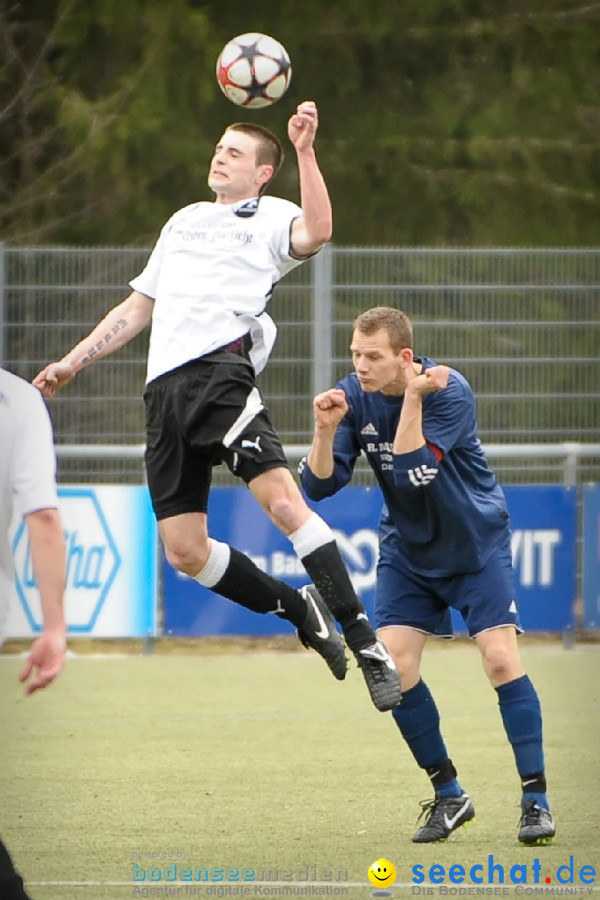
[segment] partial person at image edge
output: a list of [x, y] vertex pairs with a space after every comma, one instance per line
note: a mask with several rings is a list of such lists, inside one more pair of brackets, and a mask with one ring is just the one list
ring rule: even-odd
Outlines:
[[[14, 562], [9, 537], [9, 529], [14, 513], [24, 517], [32, 565], [41, 605], [42, 627], [40, 636], [34, 640], [25, 664], [20, 674], [27, 696], [45, 687], [55, 679], [64, 666], [66, 650], [66, 629], [63, 607], [65, 580], [65, 548], [56, 489], [56, 463], [50, 419], [39, 392], [25, 381], [0, 367], [0, 645], [2, 641], [9, 604], [18, 602], [15, 585]], [[16, 871], [7, 849], [0, 841], [0, 897], [4, 900], [28, 900], [21, 877]]]

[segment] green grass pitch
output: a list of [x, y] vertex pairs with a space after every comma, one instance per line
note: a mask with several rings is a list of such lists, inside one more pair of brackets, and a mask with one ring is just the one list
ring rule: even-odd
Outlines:
[[[318, 656], [308, 652], [226, 652], [221, 655], [199, 653], [98, 658], [82, 655], [70, 660], [60, 679], [45, 691], [26, 699], [16, 679], [22, 660], [0, 656], [0, 831], [35, 900], [114, 900], [134, 896], [133, 866], [166, 868], [178, 860], [135, 857], [136, 853], [179, 851], [188, 855], [178, 864], [198, 868], [252, 869], [297, 875], [307, 868], [321, 881], [322, 870], [331, 870], [348, 897], [369, 897], [368, 866], [382, 856], [398, 869], [394, 897], [413, 896], [412, 867], [487, 864], [490, 853], [505, 869], [540, 858], [542, 882], [573, 856], [576, 873], [583, 864], [596, 868], [592, 896], [597, 898], [600, 885], [600, 647], [589, 645], [566, 651], [555, 643], [523, 644], [523, 657], [543, 704], [549, 791], [558, 828], [557, 841], [550, 847], [525, 848], [516, 844], [519, 786], [492, 689], [485, 680], [476, 647], [458, 641], [455, 646], [430, 645], [425, 654], [424, 675], [438, 701], [448, 749], [477, 810], [476, 823], [457, 832], [444, 844], [417, 846], [410, 842], [421, 800], [431, 796], [428, 781], [415, 765], [389, 714], [378, 713], [371, 705], [361, 676], [353, 663], [345, 683], [335, 682]], [[180, 883], [179, 892], [164, 896], [191, 896]]]

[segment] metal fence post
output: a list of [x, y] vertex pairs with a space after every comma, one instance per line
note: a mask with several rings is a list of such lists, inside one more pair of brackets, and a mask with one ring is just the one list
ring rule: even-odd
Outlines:
[[330, 244], [325, 244], [314, 259], [314, 274], [312, 304], [313, 367], [312, 380], [312, 391], [314, 395], [332, 386], [333, 369], [332, 360], [333, 343], [332, 339], [333, 281], [333, 250]]
[[578, 482], [578, 448], [577, 444], [571, 443], [564, 443], [565, 457], [563, 465], [563, 484], [566, 486], [576, 486]]

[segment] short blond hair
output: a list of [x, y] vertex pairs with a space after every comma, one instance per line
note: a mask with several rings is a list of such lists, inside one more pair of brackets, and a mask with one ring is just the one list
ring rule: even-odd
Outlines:
[[383, 329], [387, 331], [391, 348], [397, 356], [405, 348], [413, 349], [413, 327], [411, 321], [403, 311], [390, 307], [381, 306], [372, 308], [360, 314], [354, 322], [354, 328], [364, 334], [369, 335]]

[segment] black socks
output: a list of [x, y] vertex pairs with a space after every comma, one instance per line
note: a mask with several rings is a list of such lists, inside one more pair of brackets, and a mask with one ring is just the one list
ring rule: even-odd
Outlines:
[[319, 547], [301, 559], [306, 570], [330, 610], [342, 627], [347, 643], [351, 650], [356, 651], [372, 644], [377, 640], [372, 627], [367, 618], [364, 608], [356, 596], [335, 540]]
[[257, 613], [274, 613], [289, 620], [297, 627], [302, 625], [306, 617], [306, 604], [301, 595], [287, 584], [264, 573], [247, 556], [231, 547], [229, 564], [223, 576], [211, 589], [225, 597]]

